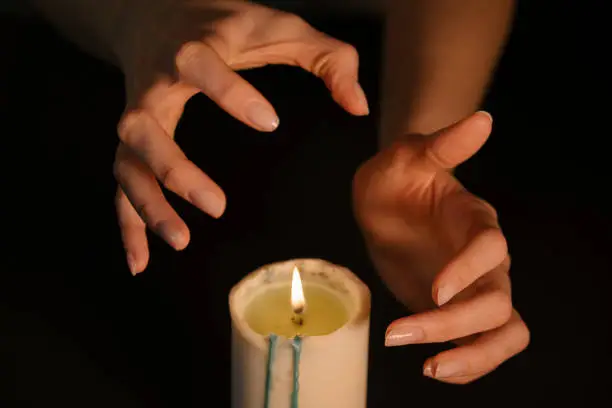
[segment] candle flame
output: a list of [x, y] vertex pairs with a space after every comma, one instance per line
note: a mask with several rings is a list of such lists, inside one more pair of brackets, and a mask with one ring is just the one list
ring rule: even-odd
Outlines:
[[291, 303], [294, 313], [299, 314], [303, 313], [305, 309], [306, 305], [305, 297], [304, 295], [301, 276], [298, 268], [294, 267], [292, 275], [291, 296]]

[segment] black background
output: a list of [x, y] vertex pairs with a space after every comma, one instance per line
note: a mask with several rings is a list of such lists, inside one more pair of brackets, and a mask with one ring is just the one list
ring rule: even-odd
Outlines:
[[[368, 118], [353, 118], [334, 105], [320, 81], [294, 68], [270, 67], [244, 73], [276, 107], [283, 123], [274, 134], [260, 134], [235, 121], [202, 96], [190, 101], [176, 138], [189, 156], [226, 190], [229, 208], [221, 220], [212, 220], [175, 198], [169, 197], [192, 230], [192, 244], [178, 254], [153, 237], [151, 266], [140, 277], [131, 277], [125, 263], [113, 206], [112, 160], [117, 141], [115, 127], [123, 106], [122, 76], [117, 71], [82, 53], [40, 22], [1, 17], [1, 187], [2, 241], [0, 260], [0, 407], [229, 407], [229, 341], [228, 290], [247, 272], [266, 263], [297, 257], [317, 257], [348, 266], [367, 282], [373, 293], [369, 402], [371, 407], [402, 406], [506, 406], [519, 402], [553, 406], [571, 402], [580, 407], [611, 395], [612, 361], [610, 324], [611, 256], [609, 105], [607, 57], [609, 24], [601, 2], [520, 2], [514, 30], [484, 108], [494, 114], [494, 132], [487, 146], [457, 172], [468, 188], [495, 204], [510, 246], [515, 303], [533, 332], [530, 348], [483, 379], [467, 386], [444, 385], [420, 376], [422, 361], [443, 347], [429, 345], [384, 349], [383, 334], [387, 323], [405, 313], [378, 280], [368, 260], [351, 213], [349, 184], [356, 167], [375, 152], [377, 106]], [[369, 16], [336, 17], [306, 15], [315, 26], [357, 46], [362, 59], [361, 78], [371, 102], [377, 100], [381, 21]]]

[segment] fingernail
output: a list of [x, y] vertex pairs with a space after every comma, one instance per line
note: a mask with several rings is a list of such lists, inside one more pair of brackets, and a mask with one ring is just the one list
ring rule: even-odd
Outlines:
[[183, 249], [185, 246], [185, 238], [182, 232], [176, 228], [166, 221], [162, 221], [156, 225], [155, 229], [162, 238], [171, 245], [174, 249], [179, 250]]
[[357, 97], [358, 102], [359, 106], [359, 110], [362, 115], [368, 115], [369, 113], [369, 107], [365, 93], [359, 83], [355, 83], [354, 88], [356, 97]]
[[448, 361], [443, 363], [428, 362], [425, 366], [423, 372], [424, 375], [433, 378], [445, 378], [454, 377], [466, 374], [466, 367], [464, 363], [460, 361]]
[[279, 123], [279, 119], [275, 112], [269, 107], [260, 102], [253, 102], [248, 105], [246, 112], [246, 116], [248, 120], [261, 130], [268, 131], [273, 131], [278, 127]]
[[135, 276], [138, 272], [136, 261], [132, 255], [128, 253], [126, 257], [129, 268], [132, 275]]
[[493, 118], [491, 114], [489, 112], [482, 110], [476, 112], [484, 115], [488, 117], [491, 122], [493, 122]]
[[437, 291], [437, 297], [436, 302], [438, 306], [441, 306], [445, 304], [449, 301], [456, 295], [456, 291], [450, 286], [446, 285], [447, 286], [441, 286]]
[[433, 378], [434, 376], [433, 372], [432, 363], [431, 362], [427, 362], [424, 367], [423, 370], [423, 375], [428, 377]]
[[393, 327], [388, 330], [385, 337], [385, 346], [390, 347], [418, 343], [422, 342], [425, 336], [424, 332], [421, 328], [417, 327], [408, 327], [396, 326], [398, 327]]
[[223, 213], [225, 208], [225, 204], [223, 200], [217, 195], [212, 192], [205, 190], [194, 190], [196, 191], [191, 191], [188, 195], [190, 202], [205, 212], [218, 219]]

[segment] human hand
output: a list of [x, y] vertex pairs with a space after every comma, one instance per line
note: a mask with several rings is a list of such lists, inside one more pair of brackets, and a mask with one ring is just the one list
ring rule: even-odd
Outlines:
[[352, 115], [364, 115], [368, 113], [367, 101], [358, 82], [358, 55], [353, 47], [317, 31], [297, 16], [243, 1], [182, 0], [130, 1], [115, 41], [115, 52], [126, 77], [127, 107], [118, 127], [121, 142], [117, 150], [114, 171], [119, 186], [116, 199], [118, 217], [130, 270], [135, 274], [145, 269], [149, 258], [149, 253], [145, 229], [146, 225], [177, 250], [185, 249], [190, 239], [188, 227], [166, 200], [158, 182], [216, 219], [223, 214], [227, 202], [222, 189], [187, 158], [172, 138], [187, 99], [202, 91], [233, 117], [260, 131], [273, 131], [280, 123], [273, 107], [257, 90], [233, 71], [273, 64], [297, 65], [321, 78], [329, 89], [333, 98]]
[[449, 171], [475, 154], [485, 142], [491, 132], [491, 117], [487, 113], [479, 112], [433, 135], [411, 135], [403, 138], [365, 163], [354, 177], [354, 206], [357, 219], [361, 227], [374, 265], [393, 294], [415, 314], [393, 321], [387, 329], [385, 340], [387, 346], [454, 341], [459, 347], [441, 353], [427, 360], [423, 368], [424, 375], [449, 383], [468, 383], [492, 371], [504, 361], [523, 350], [529, 342], [529, 331], [512, 305], [509, 274], [510, 260], [505, 239], [492, 206], [467, 191]]

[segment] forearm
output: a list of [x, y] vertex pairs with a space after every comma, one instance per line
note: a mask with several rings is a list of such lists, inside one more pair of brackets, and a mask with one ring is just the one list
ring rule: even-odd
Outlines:
[[117, 63], [117, 59], [115, 47], [116, 43], [115, 39], [120, 35], [125, 6], [131, 1], [113, 0], [30, 0], [34, 11], [47, 21], [66, 37], [89, 53], [112, 63]]
[[430, 133], [457, 121], [478, 109], [490, 80], [511, 25], [514, 4], [512, 0], [391, 0], [387, 20], [382, 90], [383, 94], [380, 136], [381, 147], [387, 145], [400, 134], [413, 133]]

